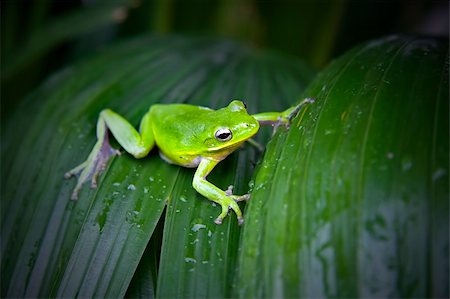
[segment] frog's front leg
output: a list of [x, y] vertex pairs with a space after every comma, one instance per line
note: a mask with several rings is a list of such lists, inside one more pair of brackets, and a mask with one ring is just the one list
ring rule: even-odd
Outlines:
[[220, 215], [216, 219], [214, 222], [217, 224], [221, 224], [223, 219], [227, 214], [230, 207], [236, 213], [238, 221], [240, 225], [244, 222], [241, 210], [236, 202], [249, 199], [249, 195], [248, 194], [240, 196], [230, 194], [230, 189], [226, 192], [217, 187], [206, 180], [207, 176], [212, 170], [220, 161], [209, 159], [202, 159], [195, 173], [193, 181], [193, 186], [195, 190], [207, 198], [221, 205], [222, 211]]
[[98, 175], [104, 170], [108, 161], [111, 157], [120, 153], [119, 151], [111, 147], [109, 141], [108, 131], [110, 131], [121, 146], [129, 153], [138, 158], [145, 157], [154, 145], [154, 139], [150, 119], [150, 115], [148, 112], [142, 120], [140, 126], [140, 133], [124, 118], [110, 109], [104, 109], [100, 114], [97, 124], [96, 133], [97, 131], [97, 141], [89, 155], [87, 160], [65, 174], [65, 178], [69, 178], [75, 175], [79, 175], [77, 183], [71, 195], [71, 200], [76, 200], [83, 183], [91, 179], [91, 187], [95, 188], [97, 184], [96, 180]]
[[274, 126], [274, 130], [280, 125], [284, 125], [288, 127], [291, 120], [293, 118], [297, 115], [301, 108], [310, 103], [314, 103], [315, 99], [313, 98], [306, 98], [297, 105], [290, 108], [284, 111], [280, 112], [267, 112], [251, 115], [262, 125], [268, 124]]

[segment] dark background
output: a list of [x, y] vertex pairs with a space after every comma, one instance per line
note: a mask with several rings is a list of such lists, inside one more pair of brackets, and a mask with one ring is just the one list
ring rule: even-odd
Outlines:
[[350, 1], [302, 0], [223, 0], [219, 1], [197, 0], [57, 0], [1, 0], [1, 114], [3, 121], [23, 98], [51, 73], [92, 55], [118, 41], [144, 34], [167, 34], [200, 35], [229, 38], [240, 41], [254, 47], [271, 49], [297, 57], [319, 70], [332, 59], [360, 42], [385, 35], [400, 33], [419, 35], [448, 37], [449, 31], [448, 17], [449, 11], [448, 1], [414, 0], [356, 0]]

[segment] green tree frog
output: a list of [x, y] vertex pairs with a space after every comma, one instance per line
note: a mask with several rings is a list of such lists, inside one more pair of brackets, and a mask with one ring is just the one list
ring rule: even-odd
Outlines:
[[192, 183], [194, 189], [205, 197], [221, 206], [221, 213], [215, 220], [215, 224], [220, 224], [231, 208], [236, 213], [239, 225], [243, 223], [243, 216], [237, 202], [249, 199], [249, 194], [241, 195], [233, 195], [231, 185], [225, 192], [205, 179], [216, 165], [257, 133], [261, 124], [270, 124], [276, 126], [282, 124], [288, 126], [291, 118], [296, 115], [304, 104], [313, 102], [313, 99], [307, 98], [298, 105], [281, 112], [269, 112], [249, 115], [242, 101], [234, 100], [226, 107], [216, 110], [204, 107], [185, 104], [158, 104], [152, 105], [142, 119], [138, 131], [125, 119], [114, 111], [107, 109], [101, 111], [96, 127], [97, 141], [86, 161], [65, 174], [66, 179], [79, 174], [77, 183], [71, 195], [71, 200], [76, 200], [83, 183], [90, 180], [93, 188], [97, 187], [97, 177], [104, 170], [109, 158], [121, 153], [109, 145], [109, 130], [125, 151], [139, 159], [145, 157], [155, 145], [159, 148], [160, 155], [165, 161], [185, 167], [197, 168]]

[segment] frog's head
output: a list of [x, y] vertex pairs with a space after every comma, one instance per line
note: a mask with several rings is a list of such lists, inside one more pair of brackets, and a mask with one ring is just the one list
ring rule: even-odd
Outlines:
[[249, 115], [243, 102], [234, 99], [227, 107], [212, 112], [210, 119], [211, 120], [210, 129], [208, 135], [204, 142], [208, 152], [214, 152], [220, 155], [226, 156], [237, 148], [242, 143], [256, 134], [259, 129], [259, 123], [253, 116]]

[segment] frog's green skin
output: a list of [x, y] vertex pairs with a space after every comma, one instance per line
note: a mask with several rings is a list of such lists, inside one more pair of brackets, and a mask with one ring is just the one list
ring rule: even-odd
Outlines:
[[242, 213], [236, 202], [249, 199], [249, 194], [240, 196], [231, 194], [232, 187], [225, 191], [220, 189], [206, 180], [207, 176], [217, 164], [258, 132], [260, 124], [288, 124], [292, 116], [296, 115], [303, 104], [312, 102], [312, 99], [306, 99], [298, 105], [282, 112], [271, 112], [249, 115], [243, 103], [234, 99], [227, 107], [218, 110], [186, 104], [160, 104], [152, 105], [142, 120], [138, 131], [124, 118], [110, 109], [106, 109], [101, 112], [97, 124], [97, 141], [87, 160], [75, 168], [65, 174], [66, 179], [79, 173], [78, 181], [71, 197], [75, 201], [84, 181], [91, 180], [91, 186], [96, 187], [97, 176], [101, 173], [110, 157], [120, 153], [109, 145], [107, 130], [109, 130], [118, 142], [125, 150], [136, 158], [144, 158], [156, 144], [160, 151], [161, 157], [168, 162], [186, 167], [197, 168], [193, 181], [193, 186], [200, 194], [222, 206], [222, 213], [216, 218], [215, 223], [220, 224], [230, 208], [236, 213], [239, 224], [243, 223]]

